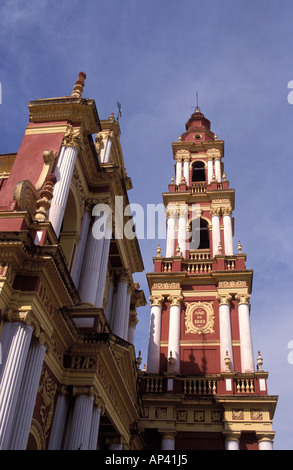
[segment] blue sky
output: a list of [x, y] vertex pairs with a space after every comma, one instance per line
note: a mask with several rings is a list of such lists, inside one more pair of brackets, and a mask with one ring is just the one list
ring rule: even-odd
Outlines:
[[[128, 194], [133, 204], [161, 203], [173, 172], [171, 142], [177, 140], [192, 112], [197, 91], [201, 110], [211, 122], [212, 128], [225, 143], [225, 170], [231, 186], [236, 189], [235, 230], [235, 249], [240, 239], [247, 256], [247, 266], [254, 270], [251, 316], [255, 354], [259, 348], [264, 359], [264, 368], [269, 371], [269, 392], [280, 396], [274, 423], [276, 449], [293, 449], [292, 425], [293, 367], [288, 361], [288, 343], [293, 337], [292, 293], [293, 261], [292, 179], [293, 173], [293, 106], [288, 101], [288, 82], [293, 79], [292, 49], [293, 0], [181, 0], [73, 0], [69, 1], [23, 0], [2, 0], [0, 8], [0, 81], [2, 86], [1, 123], [1, 153], [18, 151], [28, 119], [27, 102], [38, 98], [70, 95], [79, 71], [87, 73], [84, 96], [95, 99], [101, 120], [107, 118], [112, 112], [117, 113], [116, 101], [122, 103], [121, 139], [126, 168], [135, 188]], [[145, 363], [149, 320], [149, 306], [140, 310], [136, 338]], [[146, 270], [153, 271], [152, 261], [157, 245], [157, 240], [139, 240]], [[148, 297], [145, 274], [136, 276]]]

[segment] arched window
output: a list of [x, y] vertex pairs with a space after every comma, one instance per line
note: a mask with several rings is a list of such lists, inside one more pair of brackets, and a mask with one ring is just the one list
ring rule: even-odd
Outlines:
[[200, 218], [200, 220], [196, 219], [192, 221], [191, 225], [192, 233], [192, 240], [190, 243], [190, 249], [199, 249], [197, 250], [204, 249], [209, 249], [210, 247], [209, 236], [209, 226], [208, 222], [204, 219]]
[[193, 163], [192, 168], [192, 182], [204, 182], [206, 181], [205, 170], [205, 163], [201, 161], [197, 161]]

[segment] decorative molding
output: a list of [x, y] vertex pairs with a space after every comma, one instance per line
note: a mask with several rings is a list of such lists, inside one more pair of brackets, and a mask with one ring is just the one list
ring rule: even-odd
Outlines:
[[215, 333], [214, 328], [214, 319], [215, 319], [213, 307], [212, 306], [213, 302], [203, 302], [199, 301], [188, 305], [185, 315], [185, 334], [199, 334], [199, 335], [208, 333], [213, 334]]

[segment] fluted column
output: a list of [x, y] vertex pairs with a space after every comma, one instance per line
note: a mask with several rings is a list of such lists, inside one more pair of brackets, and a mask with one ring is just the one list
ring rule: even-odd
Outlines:
[[[100, 293], [104, 285], [99, 287], [99, 280], [102, 284], [102, 274], [104, 274], [104, 266], [106, 257], [106, 253], [104, 248], [105, 238], [105, 234], [109, 234], [106, 227], [104, 232], [99, 232], [95, 227], [95, 223], [100, 224], [100, 217], [95, 214], [95, 207], [92, 212], [95, 216], [93, 220], [93, 225], [89, 227], [81, 275], [79, 285], [79, 293], [82, 301], [91, 303], [97, 307], [97, 298], [98, 290]], [[103, 217], [106, 224], [108, 218], [103, 215]]]
[[100, 418], [104, 411], [104, 406], [102, 403], [101, 398], [97, 397], [94, 403], [93, 413], [92, 417], [90, 435], [89, 441], [88, 450], [96, 450], [98, 445], [99, 428], [100, 424]]
[[83, 215], [80, 233], [80, 239], [76, 249], [73, 265], [71, 272], [71, 276], [76, 287], [78, 288], [82, 265], [86, 246], [86, 240], [87, 240], [90, 223], [90, 216], [86, 209]]
[[172, 355], [174, 362], [173, 371], [179, 373], [180, 371], [180, 328], [181, 306], [181, 302], [183, 299], [183, 297], [179, 295], [171, 295], [167, 298], [170, 303], [170, 315], [169, 326], [168, 349], [168, 358]]
[[50, 438], [48, 446], [48, 450], [62, 450], [62, 443], [65, 427], [68, 410], [69, 404], [68, 398], [65, 387], [62, 387], [61, 392], [58, 397], [54, 413], [54, 417], [50, 434]]
[[215, 159], [215, 175], [217, 182], [221, 182], [222, 178], [221, 171], [221, 158], [220, 156], [216, 156]]
[[89, 388], [85, 387], [86, 388], [74, 388], [74, 392], [75, 400], [73, 412], [71, 421], [70, 426], [71, 426], [69, 439], [67, 445], [67, 450], [88, 450], [92, 419], [93, 412], [94, 398], [91, 394]]
[[213, 258], [219, 252], [218, 249], [220, 242], [221, 244], [220, 224], [220, 209], [213, 209], [211, 210], [212, 220], [212, 232], [213, 252]]
[[168, 205], [166, 214], [167, 216], [167, 234], [166, 253], [166, 257], [168, 258], [174, 256], [175, 252], [175, 229], [177, 213], [177, 209], [176, 206], [170, 205]]
[[1, 376], [2, 370], [6, 361], [6, 360], [12, 340], [14, 333], [15, 329], [12, 322], [8, 321], [4, 321], [0, 337], [1, 356], [0, 359], [1, 359], [0, 364], [0, 378]]
[[[33, 327], [29, 324], [25, 324], [30, 322], [29, 313], [27, 312], [21, 312], [21, 322], [17, 321], [12, 323], [13, 327], [13, 331], [11, 337], [11, 341], [4, 366], [1, 372], [0, 383], [0, 449], [5, 450], [7, 448], [16, 408], [20, 388], [29, 348], [33, 331]], [[15, 316], [19, 317], [20, 315], [16, 313]]]
[[239, 322], [240, 342], [241, 364], [241, 373], [249, 373], [254, 372], [255, 367], [254, 369], [253, 351], [251, 331], [250, 322], [250, 306], [249, 302], [250, 296], [249, 294], [240, 294], [235, 297], [238, 302], [238, 312]]
[[56, 167], [54, 172], [57, 180], [53, 191], [53, 197], [49, 214], [49, 219], [55, 231], [56, 236], [59, 237], [61, 227], [63, 219], [73, 173], [77, 155], [81, 142], [81, 138], [79, 129], [75, 130], [71, 126], [64, 137], [64, 144], [61, 148]]
[[184, 204], [179, 206], [179, 217], [178, 238], [178, 244], [180, 248], [180, 252], [184, 259], [186, 256], [187, 235], [187, 224], [188, 212], [188, 208], [187, 204]]
[[231, 256], [233, 255], [233, 241], [232, 222], [232, 218], [231, 216], [232, 212], [230, 208], [227, 208], [223, 209], [223, 214], [224, 234], [224, 251], [226, 255]]
[[9, 450], [25, 450], [26, 448], [31, 424], [38, 388], [41, 374], [46, 348], [46, 346], [36, 341], [32, 341], [30, 345], [22, 380], [18, 399], [16, 408], [15, 417], [11, 432], [11, 436], [9, 446]]
[[220, 339], [220, 350], [221, 372], [224, 372], [226, 369], [225, 359], [227, 351], [230, 359], [230, 368], [231, 372], [234, 368], [233, 353], [232, 341], [231, 320], [230, 306], [230, 302], [232, 298], [230, 295], [227, 294], [218, 296], [219, 306], [219, 317]]
[[129, 278], [128, 273], [125, 271], [121, 273], [118, 284], [117, 289], [115, 303], [115, 309], [113, 313], [112, 325], [112, 329], [113, 333], [122, 338], [123, 338], [125, 330], [125, 316], [127, 301], [127, 293]]
[[150, 325], [149, 338], [148, 348], [147, 371], [149, 373], [159, 373], [160, 367], [160, 348], [161, 326], [161, 320], [162, 304], [164, 300], [164, 297], [160, 295], [152, 296], [150, 297], [151, 305]]

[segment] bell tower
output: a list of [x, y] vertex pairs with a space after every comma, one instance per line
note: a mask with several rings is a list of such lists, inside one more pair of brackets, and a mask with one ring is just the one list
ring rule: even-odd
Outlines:
[[239, 241], [235, 251], [233, 242], [234, 224], [234, 189], [230, 188], [224, 169], [224, 144], [211, 129], [210, 122], [197, 107], [186, 124], [185, 131], [172, 146], [175, 171], [167, 191], [162, 194], [167, 218], [167, 237], [165, 254], [159, 245], [154, 259], [154, 272], [147, 274], [150, 293], [150, 324], [147, 367], [140, 373], [144, 410], [144, 417], [141, 423], [147, 448], [167, 450], [272, 449], [274, 436], [272, 421], [278, 397], [268, 395], [267, 381], [268, 373], [263, 370], [263, 361], [259, 351], [257, 356], [253, 348], [250, 320], [250, 305], [252, 289], [253, 270], [246, 268], [246, 256]]

